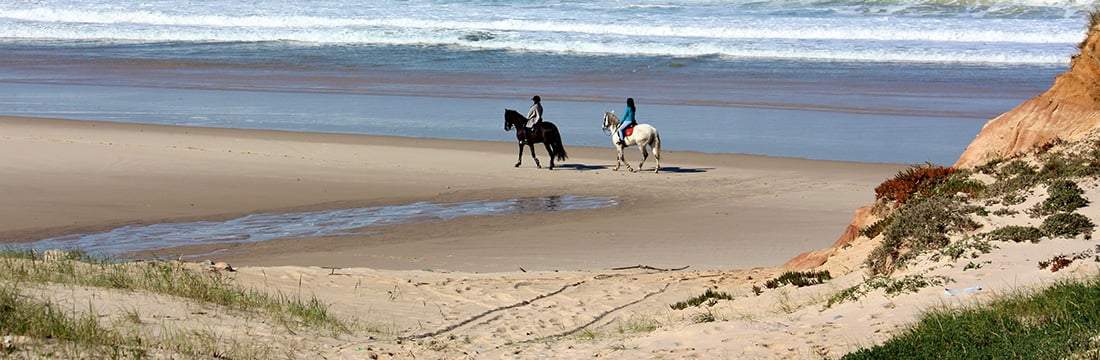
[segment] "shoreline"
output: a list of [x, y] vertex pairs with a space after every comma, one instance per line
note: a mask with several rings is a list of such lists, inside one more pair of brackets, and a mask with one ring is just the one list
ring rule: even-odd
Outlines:
[[[177, 90], [272, 93], [279, 94], [310, 94], [353, 95], [395, 97], [417, 97], [447, 99], [512, 100], [516, 97], [511, 93], [454, 94], [437, 92], [330, 88], [326, 89], [226, 86], [130, 84], [117, 84], [74, 81], [56, 81], [52, 82], [7, 80], [0, 80], [2, 84], [134, 88]], [[973, 120], [985, 120], [998, 115], [996, 112], [924, 110], [916, 111], [912, 109], [881, 109], [850, 106], [835, 106], [824, 104], [794, 103], [755, 101], [727, 101], [712, 99], [686, 99], [675, 98], [649, 100], [647, 104], [671, 106], [687, 106], [738, 109], [751, 109], [820, 112], [842, 114], [867, 115], [882, 115], [917, 118], [951, 118]], [[552, 92], [542, 95], [545, 99], [557, 101], [585, 103], [619, 103], [621, 98], [608, 96], [578, 96]], [[23, 116], [1, 114], [0, 116]], [[25, 116], [35, 118], [39, 116]]]
[[[218, 258], [242, 264], [366, 267], [397, 270], [432, 268], [462, 271], [514, 271], [519, 267], [535, 270], [603, 268], [633, 263], [691, 265], [695, 268], [742, 268], [779, 264], [798, 253], [830, 244], [856, 204], [866, 201], [867, 190], [901, 166], [746, 155], [667, 152], [664, 174], [612, 172], [611, 148], [571, 147], [569, 165], [553, 172], [533, 169], [528, 156], [522, 169], [512, 168], [516, 149], [508, 142], [425, 139], [382, 136], [216, 128], [32, 118], [0, 117], [3, 151], [17, 155], [0, 162], [0, 191], [12, 199], [1, 211], [0, 236], [6, 242], [107, 229], [121, 225], [223, 219], [259, 212], [281, 212], [399, 204], [420, 201], [460, 201], [560, 195], [614, 196], [622, 205], [611, 209], [542, 214], [480, 216], [439, 222], [392, 225], [368, 229], [368, 234], [333, 238], [283, 239], [254, 243], [159, 251], [182, 255], [220, 250]], [[755, 241], [768, 233], [767, 242]], [[637, 153], [627, 157], [636, 164]], [[784, 229], [770, 228], [782, 222]]]
[[[159, 130], [177, 129], [185, 133], [194, 132], [198, 134], [241, 137], [245, 138], [326, 143], [355, 144], [365, 144], [371, 141], [378, 141], [372, 145], [386, 145], [445, 150], [472, 150], [459, 145], [473, 145], [475, 150], [497, 151], [504, 145], [513, 151], [515, 143], [510, 140], [480, 140], [449, 138], [385, 135], [345, 132], [334, 132], [253, 128], [225, 127], [190, 125], [173, 125], [119, 121], [97, 120], [11, 115], [0, 113], [0, 122], [27, 122], [46, 121], [70, 125], [86, 123], [95, 124], [89, 127], [105, 127], [116, 126], [120, 129], [134, 126], [155, 128]], [[814, 162], [856, 165], [908, 166], [908, 164], [885, 162], [813, 159], [798, 157], [729, 152], [714, 152], [672, 149], [667, 151], [688, 155], [692, 159], [701, 159], [706, 162], [722, 162], [724, 157], [744, 158], [759, 161], [763, 164], [769, 160]], [[614, 150], [608, 141], [608, 147], [566, 144], [571, 155], [575, 149], [580, 149], [587, 155], [602, 151], [611, 154], [610, 161], [614, 160]], [[503, 137], [514, 137], [513, 132], [502, 131]], [[216, 134], [223, 131], [227, 134]], [[407, 96], [397, 94], [393, 96]], [[536, 146], [537, 150], [544, 150]]]

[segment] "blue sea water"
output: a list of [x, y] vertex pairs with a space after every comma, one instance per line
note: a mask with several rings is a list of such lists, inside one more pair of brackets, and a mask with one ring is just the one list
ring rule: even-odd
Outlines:
[[1095, 2], [1066, 0], [669, 0], [665, 1], [335, 0], [314, 1], [176, 0], [136, 1], [36, 0], [0, 3], [0, 114], [215, 126], [349, 132], [507, 141], [498, 122], [504, 107], [524, 109], [532, 93], [547, 99], [547, 117], [561, 126], [570, 144], [599, 145], [607, 142], [591, 124], [604, 110], [619, 110], [625, 97], [638, 98], [641, 119], [659, 127], [669, 149], [883, 162], [952, 162], [987, 119], [1042, 91], [1065, 66], [1084, 34], [1085, 15]]

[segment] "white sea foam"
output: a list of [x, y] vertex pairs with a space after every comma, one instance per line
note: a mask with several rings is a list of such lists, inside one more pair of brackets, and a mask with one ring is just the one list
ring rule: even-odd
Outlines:
[[1017, 22], [1024, 27], [1005, 26], [997, 29], [974, 27], [959, 28], [944, 27], [941, 21], [900, 20], [893, 19], [864, 21], [849, 19], [766, 19], [762, 20], [742, 19], [725, 26], [687, 26], [644, 23], [616, 24], [601, 24], [562, 20], [556, 21], [542, 21], [519, 19], [487, 21], [468, 21], [406, 18], [389, 19], [377, 18], [338, 18], [307, 16], [232, 16], [210, 15], [169, 15], [161, 12], [139, 11], [94, 11], [36, 8], [28, 9], [0, 10], [0, 18], [34, 22], [54, 23], [104, 24], [205, 27], [222, 28], [283, 29], [291, 28], [334, 29], [334, 33], [350, 28], [373, 27], [382, 32], [398, 29], [417, 29], [431, 31], [460, 30], [525, 32], [550, 32], [649, 37], [689, 37], [727, 39], [793, 39], [904, 41], [975, 42], [1068, 43], [1079, 41], [1082, 37], [1081, 29], [1060, 29], [1040, 21]]
[[380, 35], [375, 32], [360, 32], [348, 31], [336, 33], [309, 30], [276, 32], [220, 31], [209, 29], [173, 30], [131, 30], [74, 28], [53, 30], [43, 38], [39, 29], [15, 29], [12, 33], [17, 38], [40, 38], [74, 40], [125, 40], [162, 42], [177, 41], [208, 42], [246, 42], [287, 41], [324, 44], [344, 44], [442, 46], [473, 49], [627, 56], [633, 55], [682, 57], [717, 56], [732, 58], [805, 59], [849, 61], [875, 61], [898, 62], [1015, 64], [1064, 65], [1072, 47], [1067, 47], [1063, 53], [1053, 52], [1004, 51], [999, 49], [974, 50], [963, 52], [917, 46], [884, 48], [878, 47], [851, 48], [829, 47], [801, 47], [791, 46], [770, 48], [706, 43], [681, 44], [645, 43], [615, 43], [579, 39], [555, 41], [492, 40], [472, 42], [449, 36], [421, 36], [417, 34], [395, 35]]
[[95, 0], [38, 0], [32, 8], [22, 4], [0, 4], [0, 39], [126, 40], [139, 42], [192, 41], [212, 42], [287, 41], [327, 44], [446, 46], [457, 48], [588, 54], [682, 56], [716, 55], [725, 57], [875, 61], [943, 62], [1062, 65], [1083, 34], [1083, 11], [1092, 1], [1058, 0], [780, 0], [698, 0], [557, 2], [508, 4], [486, 0], [441, 4], [424, 0], [319, 0], [306, 3], [289, 0], [272, 0], [259, 3], [240, 0], [216, 0], [195, 4], [182, 0], [164, 0], [152, 3], [134, 0], [122, 0], [108, 5]]

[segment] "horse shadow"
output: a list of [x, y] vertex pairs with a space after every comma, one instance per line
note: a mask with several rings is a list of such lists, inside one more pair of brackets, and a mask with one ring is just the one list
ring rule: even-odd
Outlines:
[[577, 171], [582, 171], [603, 170], [611, 167], [604, 165], [598, 165], [576, 164], [557, 164], [557, 168], [570, 169]]
[[661, 167], [660, 170], [661, 172], [676, 173], [704, 173], [710, 170], [714, 170], [716, 168], [699, 168], [679, 167], [673, 166], [669, 167]]
[[[674, 166], [665, 166], [660, 168], [660, 172], [665, 173], [687, 174], [692, 173], [704, 173], [716, 169], [711, 167], [701, 168], [682, 167]], [[594, 165], [574, 163], [568, 164], [558, 164], [557, 167], [563, 169], [570, 169], [576, 171], [584, 171], [603, 170], [610, 169], [611, 165]], [[652, 170], [652, 168], [646, 168], [649, 170], [644, 170], [643, 172]]]

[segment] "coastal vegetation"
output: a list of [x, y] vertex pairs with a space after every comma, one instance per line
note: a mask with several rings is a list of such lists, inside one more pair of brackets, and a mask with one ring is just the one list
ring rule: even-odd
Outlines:
[[[864, 282], [839, 291], [828, 300], [826, 307], [858, 299], [873, 290], [884, 289], [887, 297], [952, 282], [949, 278], [911, 274], [895, 279], [891, 275], [924, 253], [931, 253], [930, 260], [970, 258], [976, 259], [996, 248], [995, 242], [1037, 243], [1049, 238], [1090, 238], [1096, 226], [1088, 217], [1075, 211], [1091, 204], [1080, 184], [1100, 178], [1100, 143], [1092, 140], [1073, 144], [1054, 140], [1029, 154], [991, 161], [970, 171], [942, 169], [929, 165], [920, 165], [900, 173], [879, 187], [891, 191], [876, 191], [876, 209], [880, 220], [860, 229], [860, 236], [882, 239], [864, 262], [872, 276]], [[1100, 276], [1080, 281], [1063, 281], [1047, 288], [998, 296], [990, 302], [958, 308], [945, 306], [925, 312], [916, 324], [883, 344], [847, 354], [844, 359], [921, 358], [1100, 358], [1100, 299]], [[1010, 208], [1038, 196], [1042, 189], [1046, 196], [1025, 209], [1029, 217], [1042, 220], [1036, 225], [1007, 225], [985, 232], [975, 233], [982, 227], [976, 218], [1013, 216], [1018, 212]], [[1100, 259], [1089, 250], [1039, 261], [1039, 269], [1055, 272], [1076, 261]], [[969, 261], [962, 271], [980, 269], [986, 262]], [[990, 212], [976, 210], [996, 203], [1006, 207]]]
[[903, 294], [916, 292], [923, 288], [930, 286], [938, 286], [953, 282], [953, 280], [944, 276], [927, 276], [919, 274], [912, 274], [899, 278], [895, 278], [883, 275], [872, 276], [861, 283], [844, 289], [831, 296], [826, 302], [825, 307], [829, 308], [833, 306], [844, 302], [855, 301], [872, 291], [882, 289], [887, 296], [895, 296]]
[[727, 293], [718, 291], [708, 288], [700, 295], [692, 297], [686, 300], [675, 303], [670, 305], [671, 308], [677, 310], [682, 310], [691, 307], [695, 307], [707, 303], [712, 303], [721, 300], [734, 300], [733, 296]]
[[1100, 354], [1100, 341], [1096, 336], [1100, 331], [1100, 276], [1083, 281], [1065, 281], [1034, 293], [1022, 292], [1001, 297], [989, 303], [961, 308], [938, 308], [924, 314], [915, 325], [880, 345], [859, 350], [847, 355], [843, 359], [884, 359], [897, 358], [920, 359], [981, 359], [1014, 358], [1049, 359], [1097, 358]]
[[0, 281], [12, 283], [60, 284], [121, 290], [142, 291], [173, 296], [244, 311], [261, 312], [287, 326], [300, 326], [330, 330], [336, 332], [348, 332], [349, 325], [329, 313], [328, 306], [314, 297], [305, 299], [280, 293], [272, 294], [236, 285], [231, 278], [215, 272], [203, 272], [185, 267], [183, 263], [175, 262], [154, 261], [137, 263], [119, 262], [93, 258], [77, 252], [68, 252], [56, 259], [46, 259], [41, 255], [26, 251], [0, 251]]
[[775, 278], [765, 282], [765, 287], [769, 289], [774, 289], [784, 285], [793, 285], [797, 287], [803, 287], [821, 284], [833, 278], [827, 269], [822, 271], [807, 271], [803, 272], [795, 271], [788, 271]]
[[116, 262], [90, 257], [77, 252], [50, 251], [45, 253], [0, 250], [0, 318], [0, 334], [35, 339], [27, 344], [5, 345], [0, 353], [9, 353], [33, 348], [35, 354], [51, 354], [64, 357], [140, 358], [159, 352], [192, 356], [223, 358], [264, 358], [269, 349], [261, 344], [243, 344], [215, 336], [205, 330], [160, 328], [154, 335], [141, 330], [142, 318], [137, 309], [130, 309], [121, 316], [121, 320], [104, 324], [90, 303], [87, 309], [67, 309], [46, 298], [39, 298], [32, 291], [37, 288], [57, 285], [163, 295], [267, 319], [289, 330], [309, 330], [336, 335], [351, 332], [352, 324], [333, 315], [325, 304], [313, 296], [305, 299], [280, 293], [269, 293], [237, 285], [232, 278], [220, 273], [195, 269], [178, 262]]
[[[1031, 217], [1043, 219], [1041, 226], [1006, 226], [983, 234], [984, 239], [993, 241], [1038, 242], [1043, 237], [1090, 237], [1095, 226], [1087, 217], [1073, 211], [1090, 204], [1077, 182], [1083, 179], [1100, 177], [1100, 144], [1089, 142], [1072, 150], [1064, 141], [1053, 141], [1037, 150], [1029, 157], [1020, 156], [1010, 159], [998, 159], [977, 167], [974, 171], [953, 169], [927, 164], [915, 166], [902, 171], [876, 188], [876, 211], [881, 219], [859, 230], [859, 235], [870, 238], [882, 236], [882, 241], [868, 256], [866, 264], [873, 275], [889, 275], [915, 258], [932, 250], [940, 250], [952, 245], [952, 240], [982, 227], [973, 217], [1014, 215], [1014, 210], [1004, 208], [990, 212], [984, 207], [999, 203], [1006, 206], [1018, 205], [1026, 200], [1036, 187], [1045, 185], [1047, 197], [1027, 210]], [[993, 178], [988, 183], [976, 178], [977, 173]], [[955, 248], [949, 256], [954, 259], [962, 254]]]

